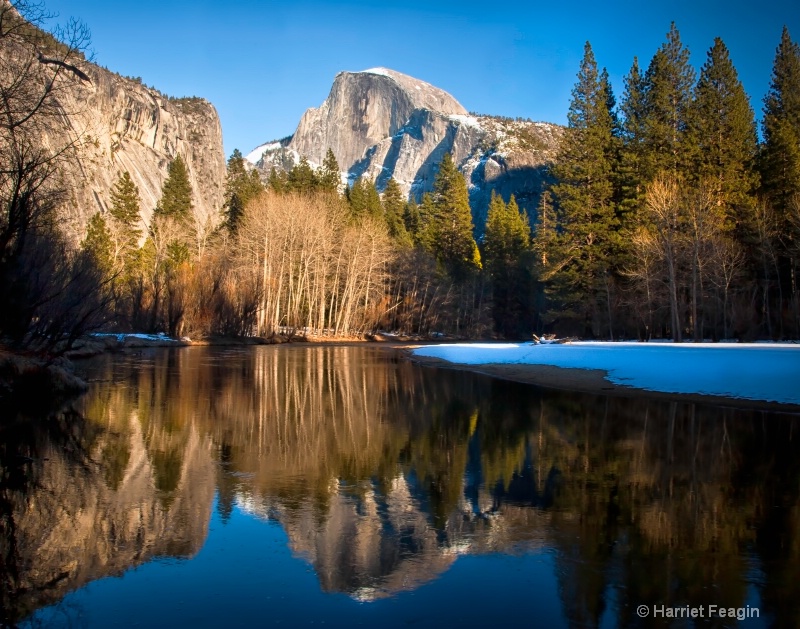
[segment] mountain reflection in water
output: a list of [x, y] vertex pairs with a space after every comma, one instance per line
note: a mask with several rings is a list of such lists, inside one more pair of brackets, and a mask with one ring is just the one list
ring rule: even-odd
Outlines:
[[103, 356], [85, 365], [93, 386], [71, 411], [51, 418], [4, 417], [0, 450], [0, 568], [3, 623], [14, 624], [93, 580], [122, 573], [159, 557], [194, 558], [207, 541], [213, 508], [222, 525], [236, 512], [281, 524], [293, 553], [311, 564], [323, 592], [342, 592], [359, 601], [373, 601], [420, 589], [451, 571], [459, 556], [504, 553], [525, 557], [549, 552], [553, 557], [552, 586], [559, 595], [564, 626], [648, 625], [635, 614], [638, 605], [760, 607], [762, 625], [800, 626], [800, 432], [797, 417], [773, 413], [548, 391], [462, 372], [419, 367], [373, 347], [292, 347], [152, 350], [139, 355]]

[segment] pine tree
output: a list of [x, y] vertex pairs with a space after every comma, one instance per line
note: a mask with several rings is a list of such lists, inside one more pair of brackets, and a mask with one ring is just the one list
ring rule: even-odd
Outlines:
[[580, 334], [599, 335], [598, 323], [602, 315], [597, 306], [604, 301], [606, 313], [610, 308], [608, 277], [611, 267], [616, 224], [614, 200], [614, 159], [617, 144], [615, 118], [609, 107], [613, 102], [610, 85], [598, 71], [591, 45], [587, 42], [576, 85], [572, 92], [567, 128], [562, 141], [559, 156], [552, 170], [557, 182], [552, 190], [557, 200], [561, 251], [555, 254], [565, 262], [550, 279], [549, 292], [553, 308], [550, 315], [571, 321]]
[[140, 214], [140, 198], [138, 188], [132, 180], [129, 172], [125, 171], [119, 177], [111, 191], [111, 204], [109, 210], [110, 215], [119, 227], [118, 231], [123, 241], [122, 245], [123, 255], [128, 259], [136, 249], [142, 232], [139, 226], [141, 221]]
[[120, 176], [116, 182], [111, 192], [111, 202], [110, 213], [116, 220], [132, 229], [136, 229], [140, 220], [140, 198], [138, 188], [132, 180], [129, 172], [125, 171]]
[[376, 218], [380, 218], [382, 214], [382, 209], [380, 196], [375, 187], [374, 183], [359, 177], [347, 191], [347, 198], [349, 202], [352, 216], [357, 220], [369, 216]]
[[132, 278], [138, 264], [138, 246], [143, 231], [139, 228], [141, 223], [140, 212], [140, 198], [138, 189], [132, 180], [129, 173], [125, 171], [118, 179], [111, 191], [111, 205], [109, 211], [109, 219], [106, 223], [111, 241], [116, 243], [116, 253], [122, 266], [123, 277], [128, 279]]
[[743, 211], [752, 205], [751, 192], [755, 189], [756, 181], [753, 167], [757, 149], [757, 137], [754, 115], [746, 94], [729, 56], [727, 48], [720, 38], [716, 38], [703, 67], [696, 88], [691, 122], [694, 141], [698, 148], [696, 164], [692, 174], [706, 185], [712, 185], [717, 205], [726, 214], [730, 228], [741, 222]]
[[780, 43], [777, 49], [773, 67], [772, 78], [769, 91], [764, 100], [763, 130], [765, 141], [760, 165], [763, 188], [778, 213], [782, 216], [786, 214], [794, 198], [800, 195], [800, 45], [792, 41], [788, 29], [784, 27]]
[[630, 72], [625, 79], [625, 91], [620, 108], [622, 114], [621, 131], [622, 144], [617, 173], [617, 183], [620, 193], [618, 212], [623, 226], [627, 227], [632, 223], [637, 212], [643, 203], [644, 189], [645, 182], [642, 167], [645, 149], [645, 94], [646, 86], [645, 79], [640, 70], [637, 57], [634, 59]]
[[187, 168], [179, 153], [168, 167], [168, 176], [162, 187], [162, 197], [156, 209], [156, 215], [168, 217], [180, 220], [190, 219], [193, 207], [192, 200], [192, 190]]
[[110, 232], [108, 228], [105, 220], [100, 212], [96, 212], [90, 219], [87, 226], [87, 231], [85, 239], [81, 244], [82, 249], [90, 255], [97, 266], [105, 277], [109, 277], [113, 271], [113, 246]]
[[426, 251], [433, 253], [436, 236], [435, 232], [437, 208], [432, 193], [424, 193], [418, 208], [418, 228], [416, 234], [416, 243]]
[[338, 192], [340, 186], [341, 180], [340, 168], [332, 149], [329, 148], [324, 159], [320, 170], [317, 175], [320, 188], [330, 192]]
[[530, 228], [527, 215], [521, 214], [513, 194], [508, 204], [504, 203], [502, 198], [493, 191], [487, 215], [484, 243], [485, 268], [492, 275], [499, 275], [507, 268], [515, 264], [529, 245], [530, 235]]
[[411, 243], [411, 239], [406, 229], [403, 221], [403, 217], [406, 203], [403, 198], [402, 191], [398, 183], [392, 178], [390, 178], [384, 191], [382, 200], [383, 212], [390, 236], [398, 243], [408, 247]]
[[[770, 89], [765, 98], [763, 125], [765, 142], [760, 160], [760, 167], [763, 189], [774, 212], [780, 219], [779, 232], [780, 246], [778, 266], [779, 271], [777, 281], [780, 296], [775, 311], [791, 312], [793, 335], [800, 335], [800, 284], [798, 280], [800, 276], [800, 45], [792, 41], [788, 29], [784, 27], [774, 62]], [[781, 334], [784, 319], [779, 319]]]
[[691, 112], [692, 92], [695, 80], [695, 72], [690, 63], [690, 52], [682, 45], [677, 27], [672, 23], [665, 42], [653, 57], [645, 75], [644, 110], [643, 129], [644, 135], [643, 172], [645, 180], [649, 182], [660, 173], [686, 173], [697, 151], [690, 141], [687, 132]]
[[405, 205], [403, 215], [403, 220], [405, 228], [414, 243], [419, 245], [420, 221], [420, 209], [416, 202], [411, 198]]
[[529, 249], [530, 239], [530, 228], [527, 214], [521, 214], [513, 194], [507, 204], [493, 191], [488, 210], [484, 243], [484, 267], [488, 271], [492, 288], [493, 306], [493, 314], [496, 330], [508, 337], [519, 334], [525, 326], [527, 317], [526, 298], [530, 292], [529, 276], [525, 267], [527, 260], [525, 255]]
[[466, 279], [473, 272], [481, 268], [480, 254], [473, 236], [473, 224], [468, 192], [465, 179], [457, 169], [450, 155], [445, 153], [434, 182], [433, 202], [435, 209], [432, 226], [433, 248], [438, 259], [454, 280], [459, 281]]
[[234, 150], [227, 164], [227, 172], [226, 185], [223, 209], [225, 227], [232, 233], [236, 232], [248, 202], [262, 192], [264, 188], [256, 169], [247, 170], [243, 156], [238, 149]]
[[301, 193], [310, 193], [317, 189], [319, 185], [319, 181], [316, 174], [305, 156], [302, 156], [298, 164], [293, 167], [289, 172], [287, 178], [287, 186], [289, 190]]
[[288, 190], [288, 178], [287, 173], [283, 171], [279, 171], [274, 167], [272, 167], [267, 181], [267, 187], [279, 194], [285, 194]]

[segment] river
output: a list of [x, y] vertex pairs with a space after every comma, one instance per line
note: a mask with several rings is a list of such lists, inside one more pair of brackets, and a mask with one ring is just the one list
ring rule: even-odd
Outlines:
[[372, 346], [293, 346], [157, 349], [96, 357], [78, 366], [91, 383], [89, 392], [66, 410], [41, 416], [5, 413], [0, 446], [0, 530], [1, 624], [24, 627], [542, 626], [547, 627], [732, 626], [731, 613], [739, 615], [743, 627], [800, 626], [800, 416], [681, 402], [577, 394], [503, 381], [464, 371], [419, 366], [390, 351]]

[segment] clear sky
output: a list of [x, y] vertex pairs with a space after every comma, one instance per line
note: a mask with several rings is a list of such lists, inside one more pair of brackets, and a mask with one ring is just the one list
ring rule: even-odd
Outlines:
[[800, 4], [796, 1], [690, 0], [622, 2], [548, 1], [408, 1], [331, 2], [232, 0], [212, 2], [207, 0], [44, 0], [48, 9], [59, 14], [59, 21], [74, 15], [90, 27], [95, 61], [121, 74], [141, 77], [144, 82], [171, 96], [202, 96], [213, 103], [221, 116], [226, 154], [238, 147], [245, 154], [260, 143], [292, 134], [304, 110], [322, 104], [337, 72], [383, 66], [415, 76], [449, 92], [470, 111], [564, 123], [585, 41], [590, 41], [600, 66], [607, 66], [618, 98], [635, 55], [645, 68], [674, 20], [699, 70], [716, 35], [725, 41], [758, 117], [768, 88], [773, 60], [784, 23], [795, 41], [800, 41]]

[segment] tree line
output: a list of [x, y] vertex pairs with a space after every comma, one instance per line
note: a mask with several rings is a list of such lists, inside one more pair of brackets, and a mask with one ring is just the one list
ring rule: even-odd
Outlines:
[[425, 195], [420, 205], [406, 202], [398, 183], [391, 179], [381, 196], [372, 182], [357, 180], [341, 192], [340, 169], [331, 150], [319, 169], [312, 168], [304, 157], [288, 172], [273, 171], [264, 183], [236, 149], [228, 161], [225, 199], [219, 226], [210, 231], [194, 219], [188, 170], [179, 154], [170, 165], [159, 202], [148, 225], [142, 224], [140, 195], [128, 172], [120, 175], [112, 190], [109, 211], [93, 215], [81, 247], [102, 271], [111, 308], [108, 324], [112, 328], [158, 331], [174, 335], [257, 335], [308, 333], [333, 336], [354, 335], [385, 328], [424, 334], [441, 329], [470, 334], [479, 323], [481, 255], [475, 241], [466, 183], [448, 155], [442, 163], [433, 193]]
[[572, 97], [560, 156], [551, 171], [555, 181], [538, 209], [533, 243], [543, 325], [589, 337], [690, 338], [797, 338], [800, 334], [800, 296], [797, 282], [800, 260], [800, 50], [785, 27], [776, 53], [769, 92], [764, 99], [763, 141], [759, 142], [754, 114], [723, 40], [716, 38], [697, 78], [675, 24], [644, 71], [635, 58], [618, 106], [605, 69], [600, 71], [588, 41]]
[[[67, 70], [85, 46], [87, 34], [76, 23], [57, 40], [45, 40], [7, 8], [0, 18], [3, 64], [2, 171], [3, 219], [0, 225], [0, 287], [7, 301], [0, 317], [0, 335], [6, 344], [51, 351], [98, 327], [186, 335], [259, 335], [306, 333], [339, 336], [386, 330], [410, 334], [521, 337], [545, 331], [591, 338], [800, 338], [800, 245], [800, 49], [784, 29], [777, 51], [759, 139], [754, 114], [723, 41], [716, 39], [697, 78], [674, 24], [645, 70], [635, 58], [619, 104], [587, 41], [572, 98], [562, 143], [534, 217], [520, 210], [514, 198], [491, 197], [484, 230], [474, 228], [466, 181], [449, 155], [439, 164], [432, 191], [408, 200], [392, 178], [380, 192], [370, 180], [343, 181], [333, 152], [315, 169], [303, 158], [288, 172], [272, 171], [264, 181], [236, 149], [228, 161], [224, 204], [217, 220], [197, 220], [187, 166], [179, 154], [169, 166], [160, 201], [145, 223], [139, 193], [130, 175], [122, 172], [111, 191], [108, 210], [92, 216], [80, 248], [71, 247], [59, 227], [58, 209], [70, 192], [59, 166], [76, 155], [73, 144], [48, 151], [38, 139], [63, 117], [56, 95], [80, 78]], [[43, 45], [52, 57], [61, 54], [59, 65], [38, 63]]]

